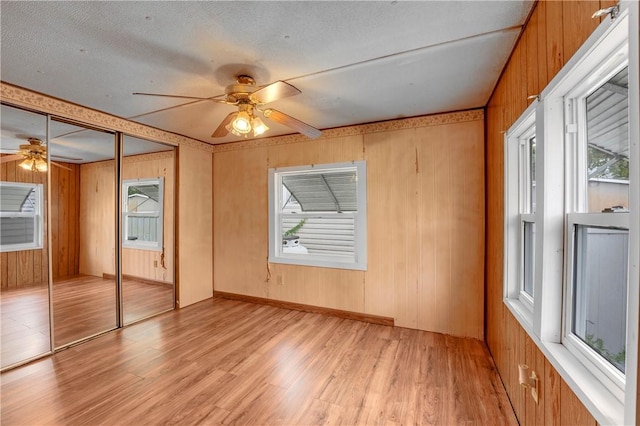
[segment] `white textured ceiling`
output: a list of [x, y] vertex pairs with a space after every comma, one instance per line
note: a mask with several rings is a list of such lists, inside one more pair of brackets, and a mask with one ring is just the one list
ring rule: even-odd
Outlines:
[[[222, 94], [238, 74], [251, 74], [260, 86], [281, 79], [301, 89], [302, 94], [275, 102], [269, 105], [320, 129], [485, 106], [534, 2], [514, 1], [360, 1], [162, 2], [156, 1], [0, 2], [1, 44], [0, 78], [6, 82], [211, 143], [229, 142], [240, 139], [231, 135], [221, 139], [211, 139], [210, 134], [234, 107], [206, 101], [193, 103], [178, 99], [136, 96], [131, 92], [151, 92], [206, 97]], [[265, 136], [292, 133], [289, 129], [269, 121], [270, 130]]]

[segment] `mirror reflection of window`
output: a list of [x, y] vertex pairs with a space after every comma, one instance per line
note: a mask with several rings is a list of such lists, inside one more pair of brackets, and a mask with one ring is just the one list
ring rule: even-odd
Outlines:
[[164, 178], [157, 178], [128, 180], [123, 183], [123, 247], [153, 250], [162, 250], [163, 244], [162, 238], [163, 224], [163, 210]]
[[0, 182], [0, 251], [17, 251], [42, 248], [43, 220], [42, 210], [43, 200], [43, 185], [26, 183], [10, 182]]
[[174, 271], [174, 243], [175, 237], [174, 228], [176, 160], [176, 149], [172, 146], [124, 135], [122, 167], [121, 211], [122, 219], [122, 259], [121, 266], [123, 298], [123, 323], [128, 324], [174, 308], [175, 304]]
[[[42, 165], [42, 157], [46, 158], [46, 116], [1, 104], [0, 111], [1, 138], [0, 144], [0, 265], [2, 265], [0, 277], [0, 368], [5, 369], [51, 351], [49, 314], [49, 252], [47, 232], [47, 183], [48, 171]], [[32, 159], [36, 159], [39, 167], [33, 168]]]

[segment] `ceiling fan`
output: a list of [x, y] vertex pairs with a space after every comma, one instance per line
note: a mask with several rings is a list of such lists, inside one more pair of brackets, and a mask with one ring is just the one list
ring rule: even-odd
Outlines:
[[321, 135], [321, 131], [291, 116], [271, 108], [264, 108], [265, 104], [287, 97], [299, 94], [302, 92], [292, 85], [283, 81], [279, 81], [263, 86], [257, 86], [253, 77], [246, 75], [239, 75], [236, 79], [236, 83], [226, 86], [225, 94], [208, 98], [135, 92], [134, 95], [156, 96], [200, 100], [208, 100], [229, 105], [237, 106], [237, 111], [229, 113], [212, 134], [212, 138], [224, 137], [229, 133], [239, 136], [248, 137], [249, 133], [253, 132], [253, 136], [259, 136], [269, 129], [256, 114], [256, 110], [267, 118], [290, 128], [311, 138], [316, 138]]
[[[39, 138], [27, 138], [28, 144], [20, 145], [17, 153], [15, 154], [0, 156], [0, 163], [4, 163], [12, 161], [22, 160], [18, 165], [24, 169], [36, 172], [47, 172], [47, 164], [46, 160], [47, 154], [47, 148]], [[78, 158], [65, 157], [52, 155], [52, 157], [58, 158], [64, 160], [82, 160]], [[71, 171], [72, 169], [52, 161], [51, 164], [58, 167]]]

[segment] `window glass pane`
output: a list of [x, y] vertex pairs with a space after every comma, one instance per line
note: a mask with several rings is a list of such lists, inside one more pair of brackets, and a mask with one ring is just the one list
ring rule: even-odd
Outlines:
[[0, 220], [0, 245], [25, 244], [33, 243], [35, 238], [35, 225], [34, 218], [20, 217], [2, 217]]
[[129, 216], [127, 219], [127, 240], [132, 241], [143, 241], [158, 242], [158, 237], [157, 233], [159, 217], [135, 216]]
[[535, 223], [529, 222], [524, 222], [524, 241], [523, 254], [524, 258], [523, 267], [523, 291], [533, 298], [534, 295], [533, 291], [534, 285], [535, 252]]
[[351, 171], [343, 171], [316, 173], [309, 173], [286, 175], [282, 177], [282, 183], [289, 196], [283, 199], [286, 207], [287, 202], [295, 201], [302, 210], [307, 212], [316, 211], [336, 212], [357, 211], [357, 201], [356, 170]]
[[572, 332], [619, 370], [625, 372], [625, 366], [627, 291], [628, 230], [602, 228], [578, 224], [576, 228], [576, 252], [574, 266], [575, 270], [574, 279]]
[[133, 184], [128, 187], [128, 195], [127, 211], [132, 212], [145, 212], [158, 211], [159, 209], [158, 203], [159, 189], [159, 183], [154, 184]]
[[587, 146], [588, 212], [594, 212], [629, 209], [629, 155], [628, 106], [628, 69], [625, 68], [586, 98], [587, 130]]
[[124, 246], [132, 248], [161, 248], [162, 238], [163, 180], [159, 179], [140, 179], [129, 182], [125, 181], [123, 185], [123, 218], [124, 222], [123, 231]]
[[536, 144], [536, 139], [534, 135], [533, 137], [529, 139], [527, 144], [528, 146], [528, 190], [529, 199], [528, 201], [529, 213], [535, 213], [536, 209]]
[[283, 175], [282, 180], [282, 196], [281, 221], [283, 253], [298, 253], [327, 256], [341, 258], [345, 261], [355, 261], [355, 216], [353, 212], [357, 211], [357, 187], [356, 170], [351, 171], [325, 171], [321, 173], [306, 173]]
[[14, 183], [10, 182], [3, 182], [0, 186], [0, 247], [3, 251], [7, 251], [30, 248], [36, 248], [40, 246], [39, 225], [38, 221], [41, 220], [39, 203], [41, 202], [37, 184]]

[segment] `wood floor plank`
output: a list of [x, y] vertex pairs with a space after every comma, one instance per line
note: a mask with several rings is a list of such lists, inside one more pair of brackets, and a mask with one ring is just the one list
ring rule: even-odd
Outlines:
[[318, 424], [518, 424], [484, 342], [297, 311], [231, 300], [215, 298], [112, 332], [30, 364], [1, 374], [0, 422], [4, 425], [59, 424], [259, 424], [265, 425]]
[[[57, 347], [91, 335], [116, 328], [115, 281], [91, 276], [79, 275], [56, 280], [53, 286], [54, 330]], [[0, 320], [1, 324], [0, 337], [0, 365], [4, 367], [50, 351], [49, 312], [49, 291], [47, 283], [7, 290], [3, 289], [0, 295]], [[172, 308], [173, 304], [173, 287], [168, 285], [151, 284], [127, 278], [123, 283], [124, 291], [124, 320], [126, 324]]]

